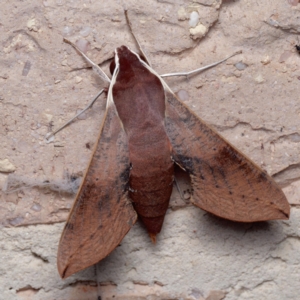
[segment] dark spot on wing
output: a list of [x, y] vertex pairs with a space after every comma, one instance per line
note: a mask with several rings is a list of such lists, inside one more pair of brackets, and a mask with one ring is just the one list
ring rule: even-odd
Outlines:
[[129, 179], [130, 169], [130, 165], [120, 173], [119, 178], [116, 180], [115, 185], [116, 186], [120, 186], [120, 191], [124, 192], [124, 191], [128, 190], [129, 186]]
[[130, 164], [128, 167], [121, 172], [119, 178], [123, 181], [127, 181], [129, 180], [130, 166]]
[[259, 175], [259, 179], [263, 181], [268, 181], [267, 174], [263, 172], [262, 171]]
[[98, 209], [101, 211], [105, 210], [109, 210], [110, 208], [110, 204], [109, 202], [111, 198], [111, 195], [109, 193], [105, 193], [107, 194], [104, 194], [98, 202], [97, 205], [98, 205]]
[[240, 164], [242, 163], [242, 161], [237, 155], [236, 151], [227, 146], [226, 146], [222, 148], [216, 156], [215, 158], [218, 162], [218, 164], [222, 165], [226, 165], [232, 163], [232, 162], [236, 162]]

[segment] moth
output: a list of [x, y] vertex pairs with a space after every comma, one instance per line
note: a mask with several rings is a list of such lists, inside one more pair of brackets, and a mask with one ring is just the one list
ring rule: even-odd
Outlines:
[[100, 261], [112, 252], [139, 218], [146, 228], [153, 242], [161, 230], [172, 190], [174, 178], [174, 166], [177, 165], [190, 176], [193, 193], [191, 201], [194, 205], [219, 217], [238, 222], [251, 222], [289, 218], [290, 207], [282, 191], [268, 174], [228, 142], [203, 121], [176, 97], [163, 78], [149, 64], [146, 60], [124, 45], [115, 50], [114, 60], [110, 67], [112, 74], [107, 94], [107, 103], [105, 117], [96, 140], [91, 159], [60, 239], [57, 261], [60, 277], [65, 278]]

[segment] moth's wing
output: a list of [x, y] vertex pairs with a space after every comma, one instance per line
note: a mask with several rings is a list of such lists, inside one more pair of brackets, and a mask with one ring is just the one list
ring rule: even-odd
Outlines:
[[129, 179], [129, 170], [130, 166], [127, 139], [117, 114], [115, 106], [112, 102], [107, 109], [105, 118], [98, 138], [95, 145], [94, 152], [82, 183], [80, 187], [74, 204], [62, 234], [59, 244], [57, 262], [59, 272], [62, 278], [65, 278], [100, 261], [116, 248], [126, 234], [136, 221], [137, 215], [127, 195], [127, 187]]
[[176, 163], [184, 169], [190, 174], [193, 191], [192, 203], [197, 206], [207, 211], [220, 217], [235, 221], [248, 222], [278, 219], [289, 219], [290, 208], [285, 196], [282, 191], [270, 176], [218, 134], [200, 119], [190, 110], [170, 91], [166, 90], [166, 117], [165, 122], [166, 130], [173, 148], [173, 157]]

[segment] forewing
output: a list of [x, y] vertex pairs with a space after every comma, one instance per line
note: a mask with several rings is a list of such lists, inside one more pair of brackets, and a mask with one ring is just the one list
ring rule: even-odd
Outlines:
[[248, 222], [276, 219], [288, 219], [290, 208], [285, 196], [281, 190], [270, 176], [234, 147], [200, 119], [182, 103], [166, 87], [166, 117], [165, 124], [167, 133], [173, 147], [173, 157], [176, 163], [186, 170], [190, 175], [192, 184], [193, 192], [192, 202], [197, 206], [217, 216], [235, 221]]
[[132, 226], [136, 222], [137, 216], [127, 195], [127, 187], [129, 179], [129, 164], [128, 146], [126, 136], [116, 112], [115, 105], [111, 102], [107, 109], [105, 119], [95, 146], [95, 150], [71, 211], [60, 240], [58, 251], [57, 263], [59, 272], [63, 279], [73, 274], [98, 262], [115, 249]]

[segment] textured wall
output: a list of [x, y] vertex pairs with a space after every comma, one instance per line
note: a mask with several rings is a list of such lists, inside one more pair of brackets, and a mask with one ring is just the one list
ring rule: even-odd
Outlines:
[[[42, 1], [8, 2], [1, 5], [0, 136], [0, 184], [7, 183], [7, 174], [13, 174], [16, 185], [27, 187], [8, 194], [1, 193], [0, 270], [0, 299], [78, 299], [96, 299], [99, 293], [103, 299], [227, 299], [297, 299], [300, 288], [299, 196], [300, 186], [299, 148], [300, 136], [300, 103], [299, 98], [300, 56], [294, 48], [298, 42], [300, 4], [292, 6], [296, 1], [231, 1], [205, 0], [197, 2], [182, 1], [83, 1], [46, 0]], [[105, 99], [100, 100], [78, 120], [58, 134], [50, 144], [43, 139], [47, 132], [60, 125], [85, 106], [104, 85], [71, 46], [63, 42], [63, 36], [86, 46], [88, 55], [107, 70], [115, 47], [124, 44], [136, 49], [125, 23], [123, 12], [124, 7], [128, 8], [134, 31], [151, 60], [153, 66], [160, 74], [187, 70], [216, 61], [238, 50], [243, 50], [242, 54], [234, 57], [225, 63], [191, 78], [173, 78], [166, 81], [197, 114], [275, 178], [283, 189], [292, 207], [290, 220], [248, 224], [239, 224], [219, 219], [183, 202], [175, 189], [164, 225], [155, 247], [138, 222], [114, 252], [97, 266], [97, 273], [93, 267], [61, 281], [56, 268], [56, 254], [59, 237], [75, 196], [62, 191], [70, 186], [70, 175], [80, 178], [87, 166], [94, 141], [100, 126], [105, 108]], [[189, 16], [192, 11], [198, 11], [201, 22], [207, 30], [206, 36], [200, 39], [202, 27], [190, 32]], [[97, 277], [100, 286], [97, 292]]]

